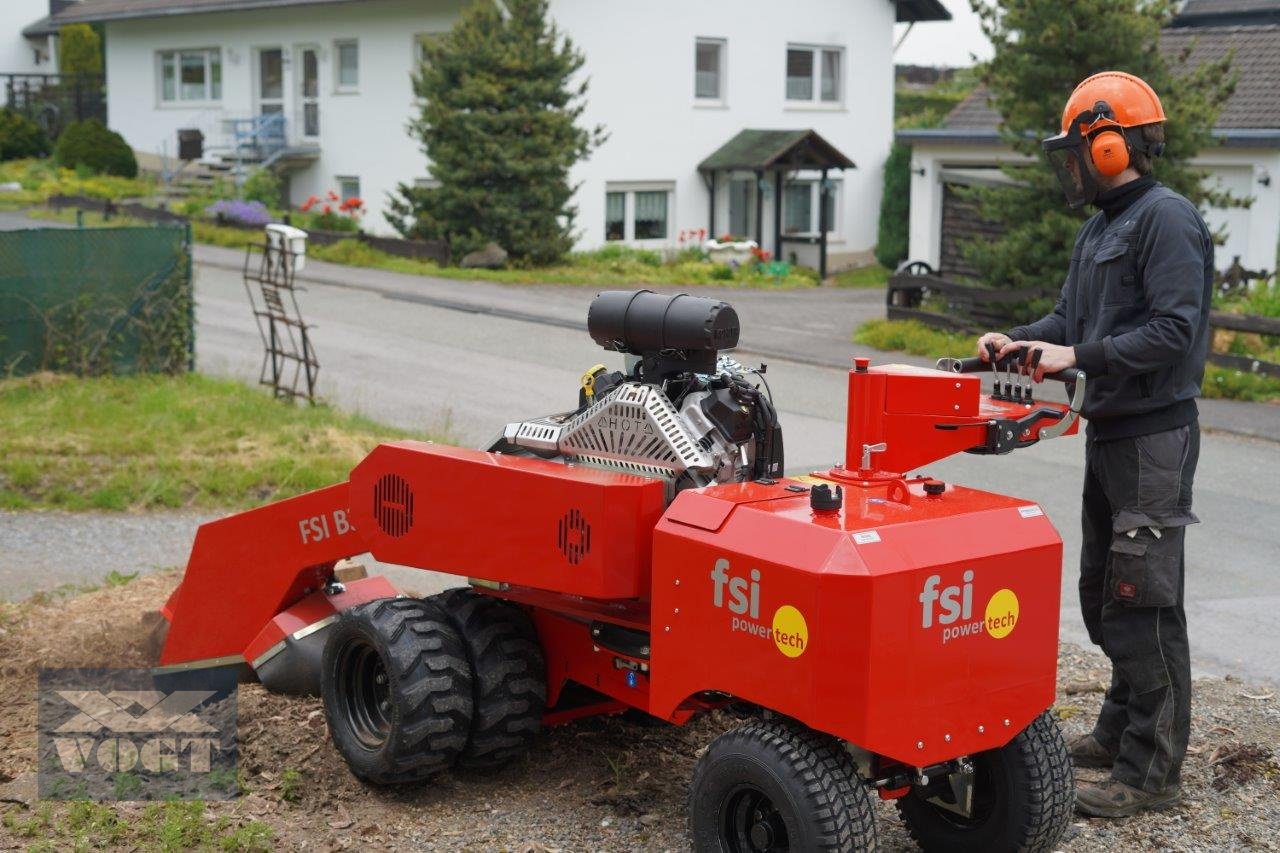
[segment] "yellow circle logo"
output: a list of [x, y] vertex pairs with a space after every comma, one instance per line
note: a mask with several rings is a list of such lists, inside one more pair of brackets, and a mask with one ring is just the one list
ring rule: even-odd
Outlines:
[[987, 604], [985, 614], [985, 631], [991, 636], [998, 639], [1005, 637], [1015, 629], [1019, 615], [1019, 602], [1015, 593], [1009, 589], [1001, 589], [994, 594]]
[[801, 612], [793, 606], [783, 604], [774, 614], [772, 625], [772, 636], [780, 652], [788, 657], [795, 658], [804, 653], [809, 639], [807, 624]]

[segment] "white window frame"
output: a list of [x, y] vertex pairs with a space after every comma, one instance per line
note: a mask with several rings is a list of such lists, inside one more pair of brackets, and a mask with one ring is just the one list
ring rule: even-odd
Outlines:
[[[339, 199], [339, 203], [346, 201], [349, 198], [357, 198], [364, 199], [360, 193], [362, 189], [360, 177], [355, 175], [334, 175], [334, 181], [338, 191]], [[344, 182], [354, 182], [356, 186], [357, 191], [355, 195], [348, 195], [343, 190], [343, 186]]]
[[[846, 93], [846, 84], [847, 64], [845, 47], [837, 45], [805, 44], [787, 43], [784, 58], [784, 72], [783, 76], [784, 98], [787, 107], [793, 109], [836, 110], [844, 109]], [[791, 51], [808, 51], [812, 58], [811, 85], [812, 96], [807, 99], [792, 98], [787, 91], [787, 63]], [[822, 78], [822, 55], [827, 52], [836, 52], [839, 64], [835, 81], [837, 88], [835, 100], [823, 100], [821, 90]]]
[[[345, 94], [358, 93], [360, 88], [361, 69], [359, 40], [352, 38], [347, 39], [338, 39], [333, 41], [333, 91], [337, 94]], [[341, 77], [342, 73], [341, 50], [348, 45], [355, 49], [356, 59], [355, 71], [356, 75], [355, 83], [343, 83]]]
[[[820, 191], [821, 179], [820, 175], [806, 175], [802, 173], [783, 182], [783, 204], [782, 217], [784, 225], [783, 236], [802, 237], [819, 237], [820, 207], [821, 196]], [[789, 195], [786, 193], [789, 187], [800, 184], [809, 184], [809, 208], [811, 229], [803, 232], [789, 232], [785, 230]], [[842, 197], [844, 188], [842, 179], [828, 176], [828, 181], [832, 184], [830, 192], [832, 208], [832, 221], [828, 223], [827, 237], [829, 242], [841, 232], [842, 218]]]
[[[722, 107], [727, 104], [727, 39], [720, 37], [695, 37], [694, 67], [694, 94], [693, 99], [696, 106]], [[700, 96], [697, 92], [697, 77], [698, 73], [697, 60], [698, 49], [704, 45], [715, 45], [718, 49], [718, 66], [717, 70], [718, 94], [714, 96]]]
[[[623, 215], [624, 235], [621, 239], [611, 240], [605, 239], [605, 244], [615, 244], [645, 246], [657, 246], [669, 244], [672, 240], [675, 211], [675, 181], [650, 181], [648, 182], [607, 182], [605, 186], [605, 208], [602, 218], [603, 225], [607, 216], [607, 198], [609, 193], [619, 192], [624, 194], [624, 210]], [[635, 196], [636, 192], [665, 192], [667, 196], [666, 221], [666, 233], [661, 237], [639, 239], [635, 237]]]
[[[162, 107], [183, 107], [220, 104], [222, 99], [222, 88], [225, 82], [221, 78], [218, 83], [219, 90], [217, 96], [213, 96], [213, 57], [217, 55], [220, 78], [223, 70], [222, 51], [220, 47], [199, 47], [195, 48], [171, 48], [157, 51], [155, 61], [157, 104]], [[181, 97], [182, 89], [181, 75], [183, 54], [197, 54], [204, 53], [205, 97], [201, 99], [185, 99]], [[174, 57], [174, 98], [166, 98], [164, 91], [164, 76], [167, 57]]]

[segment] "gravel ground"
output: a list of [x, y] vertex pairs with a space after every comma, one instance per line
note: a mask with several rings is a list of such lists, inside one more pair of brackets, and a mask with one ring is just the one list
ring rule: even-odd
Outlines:
[[[684, 804], [687, 784], [700, 749], [736, 721], [723, 712], [706, 716], [683, 728], [635, 726], [619, 718], [587, 720], [546, 731], [526, 760], [490, 777], [451, 772], [425, 784], [390, 790], [369, 788], [355, 781], [330, 745], [319, 700], [271, 695], [254, 684], [240, 690], [239, 721], [241, 767], [247, 790], [238, 801], [210, 805], [209, 820], [226, 819], [234, 825], [257, 819], [272, 826], [280, 849], [495, 850], [687, 850]], [[1272, 691], [1254, 690], [1235, 679], [1197, 678], [1191, 750], [1184, 772], [1185, 801], [1170, 811], [1118, 822], [1076, 820], [1058, 848], [1065, 851], [1278, 849], [1275, 828], [1280, 825], [1280, 767], [1276, 750], [1280, 735], [1280, 708]], [[175, 573], [164, 573], [55, 603], [0, 604], [0, 638], [8, 652], [0, 668], [0, 817], [0, 847], [25, 846], [30, 840], [5, 835], [7, 822], [31, 809], [34, 754], [34, 674], [35, 666], [144, 665], [147, 632], [137, 614], [158, 606], [178, 579]], [[1107, 661], [1091, 651], [1065, 644], [1061, 647], [1058, 715], [1068, 738], [1087, 730], [1100, 704]], [[882, 850], [911, 849], [889, 804], [878, 803]], [[286, 795], [283, 777], [289, 770], [301, 774], [302, 785]], [[126, 818], [138, 814], [138, 804], [114, 806]]]

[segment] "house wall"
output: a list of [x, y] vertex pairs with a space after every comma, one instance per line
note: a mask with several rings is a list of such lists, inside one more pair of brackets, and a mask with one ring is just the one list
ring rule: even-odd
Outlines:
[[[688, 4], [663, 0], [642, 4], [602, 4], [588, 0], [552, 0], [551, 15], [588, 58], [583, 73], [590, 83], [584, 125], [604, 124], [609, 140], [573, 171], [580, 249], [604, 245], [605, 185], [658, 185], [672, 188], [667, 238], [643, 244], [675, 247], [681, 232], [708, 227], [709, 192], [695, 166], [743, 128], [815, 129], [859, 166], [843, 175], [837, 233], [829, 245], [833, 264], [868, 252], [875, 243], [883, 165], [891, 142], [893, 101], [892, 56], [893, 3], [884, 0], [806, 0], [788, 5], [785, 14], [766, 0]], [[382, 0], [343, 6], [179, 16], [107, 23], [107, 64], [111, 122], [136, 149], [174, 152], [178, 128], [197, 127], [205, 132], [208, 146], [218, 140], [220, 120], [253, 115], [254, 48], [320, 44], [322, 77], [320, 159], [292, 176], [291, 191], [294, 202], [334, 186], [335, 175], [357, 175], [369, 209], [368, 228], [385, 232], [385, 197], [398, 182], [427, 177], [426, 159], [404, 131], [414, 104], [409, 80], [415, 33], [446, 30], [458, 13], [461, 0]], [[223, 95], [221, 104], [175, 107], [159, 105], [157, 53], [164, 49], [222, 47]], [[787, 43], [844, 47], [842, 104], [797, 107], [784, 99]], [[695, 39], [701, 36], [726, 39], [725, 99], [712, 107], [694, 102]], [[355, 95], [334, 93], [334, 38], [360, 39], [360, 92]], [[727, 229], [727, 187], [721, 186], [716, 230]], [[765, 235], [772, 235], [772, 195], [765, 199]], [[816, 262], [816, 251], [802, 247], [797, 254]], [[297, 108], [285, 110], [296, 121]]]
[[[1215, 250], [1215, 264], [1220, 271], [1229, 267], [1236, 255], [1247, 269], [1276, 270], [1277, 247], [1280, 242], [1280, 151], [1273, 149], [1217, 148], [1203, 153], [1191, 162], [1209, 172], [1211, 180], [1242, 198], [1253, 198], [1249, 208], [1209, 209], [1204, 216], [1211, 230], [1225, 232], [1226, 242]], [[944, 169], [990, 166], [1020, 160], [1018, 156], [1003, 146], [962, 146], [919, 143], [913, 146], [912, 161], [909, 259], [926, 261], [937, 268], [940, 256], [942, 212], [942, 173]], [[1264, 178], [1270, 178], [1269, 186], [1262, 184]], [[1159, 177], [1158, 161], [1155, 174]]]

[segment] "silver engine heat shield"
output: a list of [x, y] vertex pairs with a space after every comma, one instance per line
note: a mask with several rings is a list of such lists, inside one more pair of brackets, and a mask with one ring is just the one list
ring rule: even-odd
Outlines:
[[646, 475], [671, 479], [690, 469], [704, 471], [715, 468], [715, 460], [696, 441], [665, 394], [657, 387], [628, 381], [564, 425], [558, 441], [560, 452], [570, 459]]

